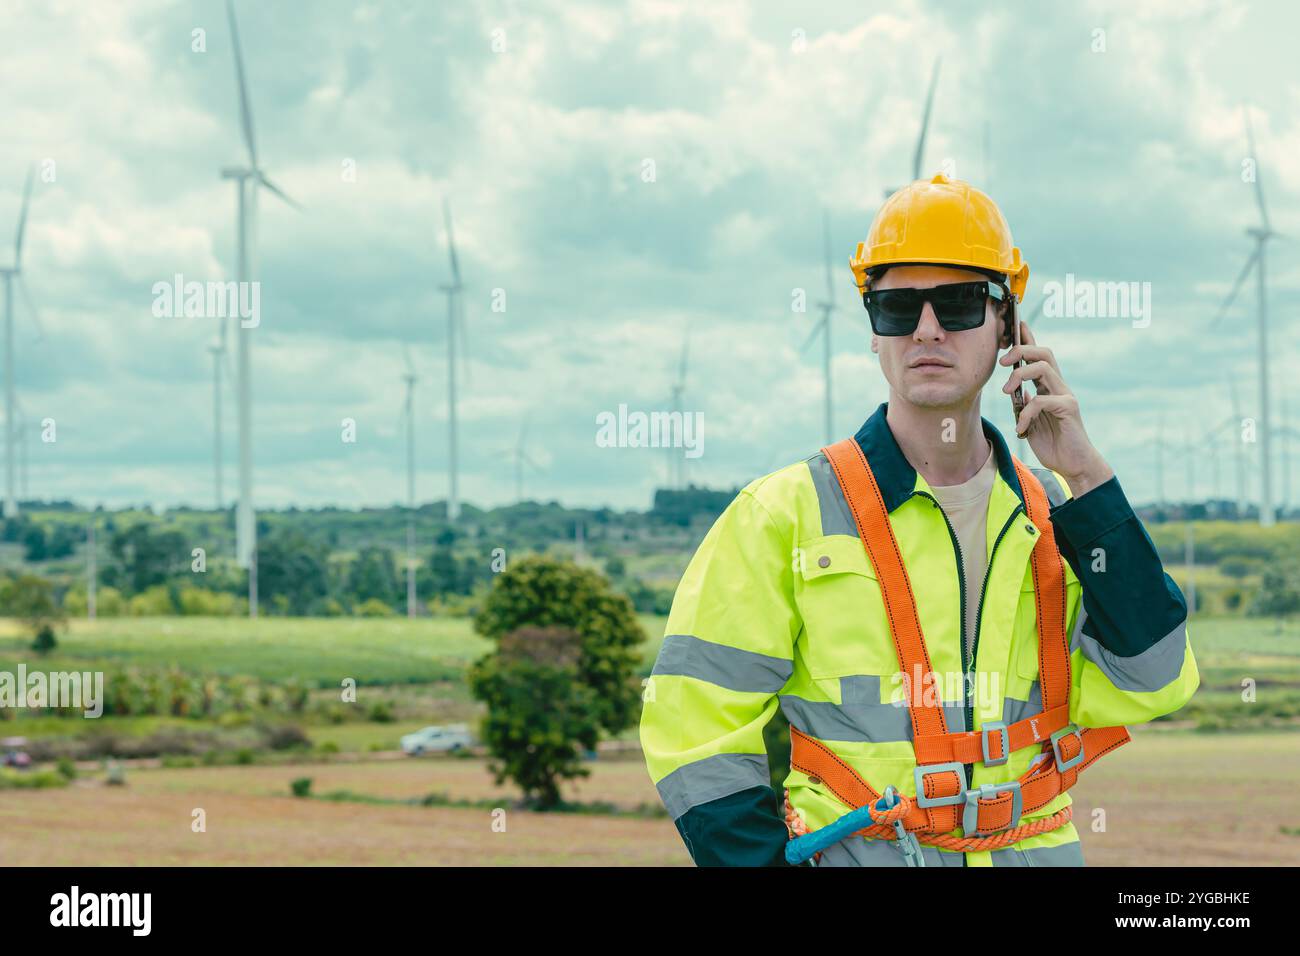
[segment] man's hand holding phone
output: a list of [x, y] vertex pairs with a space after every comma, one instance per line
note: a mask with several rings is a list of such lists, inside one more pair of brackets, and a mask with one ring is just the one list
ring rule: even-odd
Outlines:
[[[1077, 399], [1066, 385], [1051, 349], [1037, 345], [1030, 327], [1017, 319], [1015, 323], [1015, 343], [999, 360], [999, 364], [1013, 367], [1003, 392], [1011, 396], [1016, 413], [1017, 435], [1026, 438], [1041, 464], [1062, 476], [1067, 482], [1074, 497], [1080, 497], [1115, 474], [1091, 442], [1083, 425]], [[1025, 401], [1023, 383], [1033, 380], [1036, 394]]]

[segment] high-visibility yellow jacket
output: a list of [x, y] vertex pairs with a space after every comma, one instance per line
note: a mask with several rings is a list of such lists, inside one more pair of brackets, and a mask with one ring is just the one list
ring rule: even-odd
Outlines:
[[[701, 865], [782, 865], [787, 830], [770, 782], [763, 730], [779, 706], [792, 726], [825, 743], [878, 791], [889, 785], [915, 796], [912, 732], [901, 684], [900, 668], [876, 577], [830, 465], [822, 453], [749, 483], [711, 527], [677, 588], [663, 644], [645, 692], [640, 735], [650, 775], [694, 859]], [[939, 687], [949, 731], [978, 730], [988, 721], [1014, 722], [1042, 711], [1031, 553], [1039, 533], [1029, 521], [1007, 445], [995, 426], [982, 420], [998, 462], [987, 517], [988, 568], [982, 589], [972, 662], [965, 657], [963, 572], [957, 539], [924, 478], [908, 464], [889, 428], [883, 403], [856, 435], [876, 479], [917, 600], [919, 620]], [[1065, 561], [1071, 657], [1070, 719], [1081, 727], [1131, 725], [1173, 712], [1189, 700], [1200, 682], [1186, 627], [1187, 605], [1114, 477], [1075, 500], [1057, 474], [1034, 468], [1048, 493], [1055, 538]], [[924, 847], [926, 865], [1079, 865], [1083, 861], [1073, 823], [998, 850], [963, 853]], [[831, 823], [848, 810], [822, 783], [791, 769], [785, 781], [792, 805], [811, 830]], [[891, 842], [852, 837], [826, 850], [819, 865], [903, 865], [901, 854]], [[1025, 774], [1039, 748], [1026, 746], [1000, 766], [971, 765], [969, 787], [1014, 780]], [[1053, 814], [1072, 801], [1064, 792], [1022, 822]]]

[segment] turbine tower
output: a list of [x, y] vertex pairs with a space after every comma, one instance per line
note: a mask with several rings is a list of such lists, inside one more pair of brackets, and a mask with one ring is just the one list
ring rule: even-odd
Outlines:
[[407, 507], [407, 613], [409, 619], [416, 617], [415, 546], [415, 531], [414, 527], [415, 509], [414, 433], [414, 389], [417, 379], [408, 348], [405, 352], [406, 371], [402, 378], [406, 388], [404, 406], [404, 415], [406, 422]]
[[824, 211], [824, 246], [826, 281], [826, 298], [816, 304], [822, 313], [822, 317], [813, 328], [800, 350], [805, 350], [819, 334], [823, 339], [824, 415], [824, 428], [827, 445], [835, 440], [833, 420], [832, 377], [831, 363], [832, 353], [831, 330], [831, 316], [835, 310], [832, 274], [829, 214]]
[[440, 287], [447, 297], [447, 307], [449, 451], [449, 490], [447, 508], [447, 517], [449, 524], [454, 524], [459, 514], [458, 477], [457, 394], [456, 365], [458, 342], [463, 351], [465, 334], [462, 295], [464, 288], [461, 278], [454, 240], [454, 233], [449, 201], [443, 197], [443, 212], [452, 281]]
[[[248, 165], [222, 168], [222, 178], [234, 181], [237, 189], [237, 288], [242, 292], [254, 276], [257, 204], [259, 188], [265, 188], [296, 210], [299, 206], [268, 178], [259, 164], [256, 148], [250, 102], [233, 2], [226, 0], [238, 90], [242, 133], [248, 156]], [[239, 443], [238, 504], [236, 516], [236, 557], [239, 566], [248, 570], [249, 617], [257, 617], [256, 521], [252, 497], [252, 459], [251, 336], [253, 331], [241, 322], [238, 337], [237, 362], [237, 416]], [[230, 317], [224, 317], [220, 319], [223, 337]]]
[[1271, 447], [1273, 432], [1269, 401], [1269, 379], [1266, 281], [1266, 246], [1269, 239], [1278, 235], [1271, 227], [1266, 208], [1260, 180], [1258, 159], [1249, 112], [1243, 109], [1248, 140], [1249, 156], [1254, 162], [1254, 191], [1260, 219], [1259, 225], [1246, 230], [1247, 236], [1254, 240], [1255, 246], [1214, 320], [1214, 324], [1218, 323], [1231, 305], [1248, 276], [1253, 269], [1257, 278], [1258, 322], [1257, 342], [1260, 421], [1257, 431], [1260, 441], [1261, 464], [1260, 469], [1261, 490], [1259, 524], [1264, 527], [1272, 526], [1275, 522], [1272, 477], [1272, 458]]
[[[683, 331], [682, 346], [676, 378], [671, 388], [671, 405], [673, 412], [677, 413], [684, 433], [686, 413], [683, 400], [686, 381], [689, 345], [689, 327]], [[686, 460], [683, 449], [673, 448], [670, 444], [666, 451], [669, 457], [669, 487], [680, 490], [686, 487]]]
[[18, 285], [35, 320], [39, 320], [22, 276], [22, 256], [26, 223], [33, 181], [32, 170], [28, 171], [16, 229], [13, 262], [11, 266], [0, 268], [0, 274], [4, 279], [4, 295], [5, 309], [4, 332], [5, 426], [5, 493], [3, 513], [5, 517], [15, 517], [18, 512], [18, 491], [16, 482], [17, 403], [14, 376], [14, 285]]

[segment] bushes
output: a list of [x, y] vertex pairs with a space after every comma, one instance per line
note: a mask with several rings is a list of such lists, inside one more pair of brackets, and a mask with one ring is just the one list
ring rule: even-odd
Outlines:
[[0, 790], [13, 789], [41, 789], [62, 787], [67, 785], [68, 779], [55, 770], [25, 771], [17, 771], [6, 768], [0, 768]]
[[311, 740], [300, 726], [293, 724], [282, 724], [262, 728], [262, 733], [268, 747], [273, 750], [279, 751], [310, 748]]
[[197, 587], [182, 587], [178, 593], [179, 612], [184, 615], [201, 616], [232, 616], [247, 614], [247, 600], [230, 593], [214, 591]]
[[[96, 589], [96, 617], [120, 617], [126, 613], [127, 603], [119, 590], [113, 587], [101, 586]], [[79, 586], [66, 591], [63, 600], [63, 608], [68, 617], [86, 617], [88, 613], [87, 593], [84, 587]]]
[[378, 598], [370, 598], [353, 606], [354, 615], [360, 617], [393, 617], [396, 613], [393, 608]]
[[176, 607], [172, 599], [170, 591], [166, 585], [158, 584], [150, 587], [132, 597], [127, 605], [130, 616], [168, 616], [176, 613]]
[[1284, 563], [1274, 565], [1264, 570], [1260, 588], [1250, 609], [1250, 614], [1257, 616], [1276, 616], [1292, 614], [1300, 612], [1300, 562], [1293, 559]]
[[389, 723], [393, 722], [395, 718], [391, 709], [388, 703], [383, 701], [377, 701], [370, 706], [367, 713], [367, 719], [372, 722], [381, 723]]

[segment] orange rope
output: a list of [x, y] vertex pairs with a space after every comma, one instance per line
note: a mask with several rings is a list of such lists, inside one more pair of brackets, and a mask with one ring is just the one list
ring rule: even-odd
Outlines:
[[[1001, 848], [1031, 836], [1056, 830], [1072, 819], [1072, 807], [1068, 806], [1051, 815], [985, 837], [959, 837], [948, 834], [915, 833], [918, 842], [924, 845], [956, 851], [973, 852]], [[911, 806], [912, 799], [900, 793], [898, 802], [892, 809], [878, 813], [873, 809], [869, 812], [876, 823], [853, 834], [864, 838], [893, 840], [897, 837], [891, 824], [906, 815]], [[810, 832], [806, 824], [793, 808], [786, 789], [785, 794], [785, 822], [792, 839]]]

